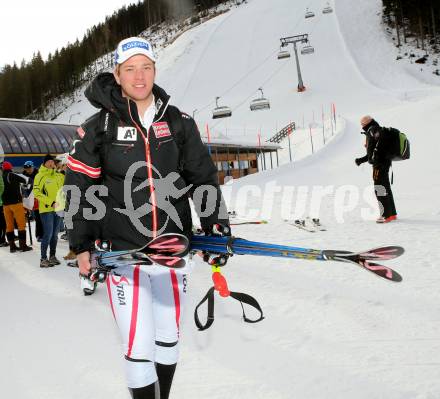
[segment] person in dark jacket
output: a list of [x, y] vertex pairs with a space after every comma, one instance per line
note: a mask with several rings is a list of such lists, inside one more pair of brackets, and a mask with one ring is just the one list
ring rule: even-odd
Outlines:
[[389, 151], [391, 144], [392, 136], [385, 131], [372, 117], [367, 115], [361, 118], [362, 133], [366, 135], [366, 144], [367, 154], [363, 157], [354, 159], [357, 166], [368, 161], [373, 167], [373, 179], [375, 187], [375, 194], [379, 204], [380, 212], [380, 217], [375, 221], [378, 223], [387, 223], [397, 219], [397, 214], [390, 182], [389, 177], [389, 170], [392, 163]]
[[[3, 202], [3, 211], [6, 222], [6, 235], [10, 248], [10, 252], [15, 252], [19, 249], [21, 252], [32, 250], [32, 247], [26, 245], [26, 225], [25, 210], [22, 203], [21, 184], [27, 184], [27, 179], [24, 177], [12, 172], [12, 163], [5, 161], [2, 166], [3, 172], [4, 190], [2, 198]], [[16, 223], [18, 228], [19, 245], [18, 249], [14, 240], [14, 223]]]
[[[38, 173], [38, 169], [34, 167], [33, 161], [26, 161], [23, 166], [23, 175], [29, 177], [29, 182], [27, 192], [30, 196], [32, 192], [35, 177]], [[40, 242], [43, 236], [43, 227], [41, 219], [39, 212], [38, 200], [34, 199], [34, 206], [32, 210], [32, 214], [34, 218], [35, 222], [35, 234], [38, 242]]]
[[3, 174], [1, 170], [0, 171], [0, 247], [4, 247], [9, 245], [8, 244], [6, 240], [6, 223], [3, 212], [3, 206], [2, 197], [4, 189]]
[[[140, 248], [162, 233], [179, 233], [190, 237], [193, 232], [189, 196], [193, 199], [204, 230], [208, 233], [230, 235], [228, 216], [217, 180], [217, 171], [193, 119], [170, 104], [170, 98], [165, 91], [154, 83], [156, 71], [154, 54], [150, 43], [142, 38], [132, 37], [120, 42], [115, 53], [115, 69], [113, 74], [105, 73], [98, 75], [85, 92], [89, 101], [100, 110], [77, 129], [77, 136], [69, 156], [65, 185], [68, 195], [65, 216], [70, 245], [76, 253], [80, 274], [87, 277], [92, 269], [90, 262], [90, 252], [97, 237], [110, 240], [114, 250], [126, 250]], [[160, 399], [168, 399], [178, 357], [179, 321], [185, 295], [189, 266], [176, 270], [154, 265], [144, 268], [121, 265], [107, 277], [107, 287], [112, 308], [124, 345], [127, 384], [133, 399], [154, 399], [157, 386], [160, 390]], [[103, 187], [99, 199], [103, 201], [101, 206], [95, 201], [93, 207], [86, 201], [86, 192], [91, 193], [93, 184]], [[212, 264], [226, 264], [226, 257], [212, 254], [205, 258]], [[96, 209], [95, 214], [105, 214], [98, 223], [85, 216], [92, 213], [88, 208]]]

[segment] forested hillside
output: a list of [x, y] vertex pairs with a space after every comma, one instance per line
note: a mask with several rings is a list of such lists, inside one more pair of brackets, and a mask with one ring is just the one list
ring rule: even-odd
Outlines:
[[416, 47], [426, 51], [430, 48], [437, 52], [439, 51], [440, 37], [440, 1], [436, 0], [383, 0], [384, 9], [383, 14], [385, 22], [396, 31], [396, 45], [399, 47], [410, 40], [414, 40]]
[[150, 27], [150, 32], [154, 32], [160, 24], [167, 21], [189, 19], [186, 23], [194, 23], [205, 15], [208, 9], [226, 1], [224, 0], [197, 0], [194, 5], [193, 0], [143, 0], [136, 4], [124, 7], [105, 19], [105, 21], [90, 28], [82, 40], [71, 43], [49, 55], [47, 60], [43, 60], [39, 50], [35, 53], [32, 60], [28, 61], [23, 60], [20, 65], [11, 65], [1, 66], [0, 79], [0, 117], [43, 119], [51, 119], [55, 117], [56, 99], [70, 95], [86, 81], [95, 75], [97, 71], [103, 67], [112, 65], [112, 51], [120, 40], [126, 37], [138, 35]]

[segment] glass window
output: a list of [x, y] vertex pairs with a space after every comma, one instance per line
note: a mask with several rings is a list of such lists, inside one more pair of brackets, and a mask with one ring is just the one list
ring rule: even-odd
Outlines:
[[57, 127], [52, 125], [45, 125], [44, 129], [46, 133], [54, 143], [56, 150], [57, 153], [65, 153], [64, 148], [61, 142], [59, 133], [58, 132]]
[[10, 129], [14, 132], [16, 137], [17, 137], [17, 142], [19, 143], [21, 150], [22, 153], [27, 153], [31, 152], [31, 150], [27, 139], [25, 134], [21, 131], [19, 129], [17, 126], [17, 123], [12, 122], [8, 122], [7, 124]]
[[12, 152], [10, 144], [5, 131], [4, 125], [0, 123], [0, 142], [2, 146], [5, 153], [10, 153]]
[[22, 131], [30, 145], [31, 151], [33, 153], [41, 153], [42, 151], [36, 139], [35, 138], [31, 124], [26, 123], [22, 123], [24, 124], [20, 125], [20, 130]]
[[76, 136], [76, 128], [73, 129], [69, 127], [62, 130], [69, 144], [69, 150], [71, 149], [72, 145], [73, 142]]
[[16, 154], [22, 153], [21, 147], [19, 142], [13, 131], [9, 128], [7, 126], [4, 130], [5, 133], [7, 138], [9, 141], [11, 148], [11, 153]]
[[46, 129], [39, 127], [35, 129], [35, 131], [41, 138], [41, 139], [45, 144], [46, 149], [45, 153], [50, 153], [57, 152], [54, 144], [52, 140], [51, 139], [50, 135]]
[[247, 169], [249, 167], [249, 163], [246, 159], [246, 161], [239, 161], [240, 165], [241, 170], [242, 169]]
[[45, 140], [43, 138], [39, 131], [35, 130], [37, 129], [32, 129], [33, 134], [36, 141], [40, 148], [41, 153], [44, 154], [48, 153], [49, 151], [48, 147]]
[[60, 125], [52, 125], [54, 126], [50, 126], [50, 130], [52, 131], [54, 136], [56, 136], [61, 146], [61, 152], [65, 153], [69, 151], [73, 140], [73, 136], [75, 132], [75, 128], [72, 128]]
[[69, 134], [68, 129], [67, 129], [63, 126], [58, 126], [57, 129], [59, 136], [59, 138], [63, 147], [63, 152], [67, 152], [69, 151], [71, 146], [72, 138]]

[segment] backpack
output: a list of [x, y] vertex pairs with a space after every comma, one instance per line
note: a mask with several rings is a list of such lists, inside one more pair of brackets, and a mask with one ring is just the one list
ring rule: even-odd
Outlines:
[[392, 128], [384, 128], [391, 136], [389, 142], [389, 147], [388, 151], [390, 160], [395, 161], [399, 161], [406, 160], [410, 158], [410, 144], [408, 139], [405, 133], [403, 133], [396, 129]]

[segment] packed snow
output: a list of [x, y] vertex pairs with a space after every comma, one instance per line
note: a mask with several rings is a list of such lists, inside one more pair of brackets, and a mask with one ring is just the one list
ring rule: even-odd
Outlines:
[[[223, 270], [231, 290], [249, 293], [259, 300], [266, 318], [258, 324], [243, 323], [239, 303], [216, 296], [216, 319], [210, 330], [198, 332], [192, 319], [194, 309], [211, 285], [210, 268], [199, 260], [189, 280], [190, 293], [182, 323], [181, 357], [172, 389], [171, 398], [287, 399], [296, 398], [319, 399], [434, 399], [440, 397], [440, 272], [437, 259], [440, 226], [438, 149], [440, 145], [439, 81], [414, 71], [395, 61], [393, 45], [380, 24], [380, 0], [358, 1], [355, 8], [350, 0], [331, 1], [335, 13], [322, 15], [326, 1], [250, 0], [246, 3], [183, 34], [160, 54], [157, 82], [169, 91], [175, 104], [194, 116], [202, 129], [208, 122], [212, 129], [237, 141], [248, 135], [256, 140], [258, 131], [266, 138], [293, 120], [300, 129], [292, 134], [294, 162], [290, 163], [286, 142], [282, 142], [281, 167], [242, 178], [222, 187], [230, 209], [246, 220], [268, 220], [268, 224], [234, 227], [234, 235], [253, 240], [321, 249], [363, 250], [383, 245], [402, 245], [406, 251], [402, 257], [386, 263], [403, 275], [403, 283], [389, 283], [351, 264], [234, 256]], [[2, 397], [33, 398], [129, 398], [123, 375], [123, 356], [104, 285], [91, 298], [81, 295], [77, 270], [63, 266], [40, 270], [37, 244], [33, 253], [13, 254], [1, 248], [0, 285], [4, 300], [0, 338]], [[393, 189], [399, 220], [382, 226], [373, 222], [379, 214], [373, 193], [371, 165], [356, 166], [353, 159], [365, 154], [358, 120], [363, 114], [371, 114], [383, 125], [396, 127], [407, 134], [411, 142], [411, 160], [393, 163], [394, 182]], [[276, 60], [280, 37], [308, 33], [316, 53], [299, 57], [306, 91], [298, 94], [294, 59]], [[308, 216], [319, 217], [328, 230], [311, 234], [289, 225], [282, 220]], [[233, 117], [213, 124], [210, 115], [216, 95], [233, 108]], [[271, 102], [271, 110], [250, 113], [248, 105], [260, 86]], [[61, 116], [66, 121], [75, 111], [86, 117], [95, 111], [82, 100]], [[338, 118], [333, 135], [330, 126], [330, 106], [334, 102]], [[317, 146], [313, 155], [308, 144], [311, 122]], [[321, 113], [324, 107], [326, 146], [322, 141]], [[303, 19], [306, 6], [315, 11], [315, 18]], [[58, 256], [67, 253], [67, 242], [59, 242]]]

